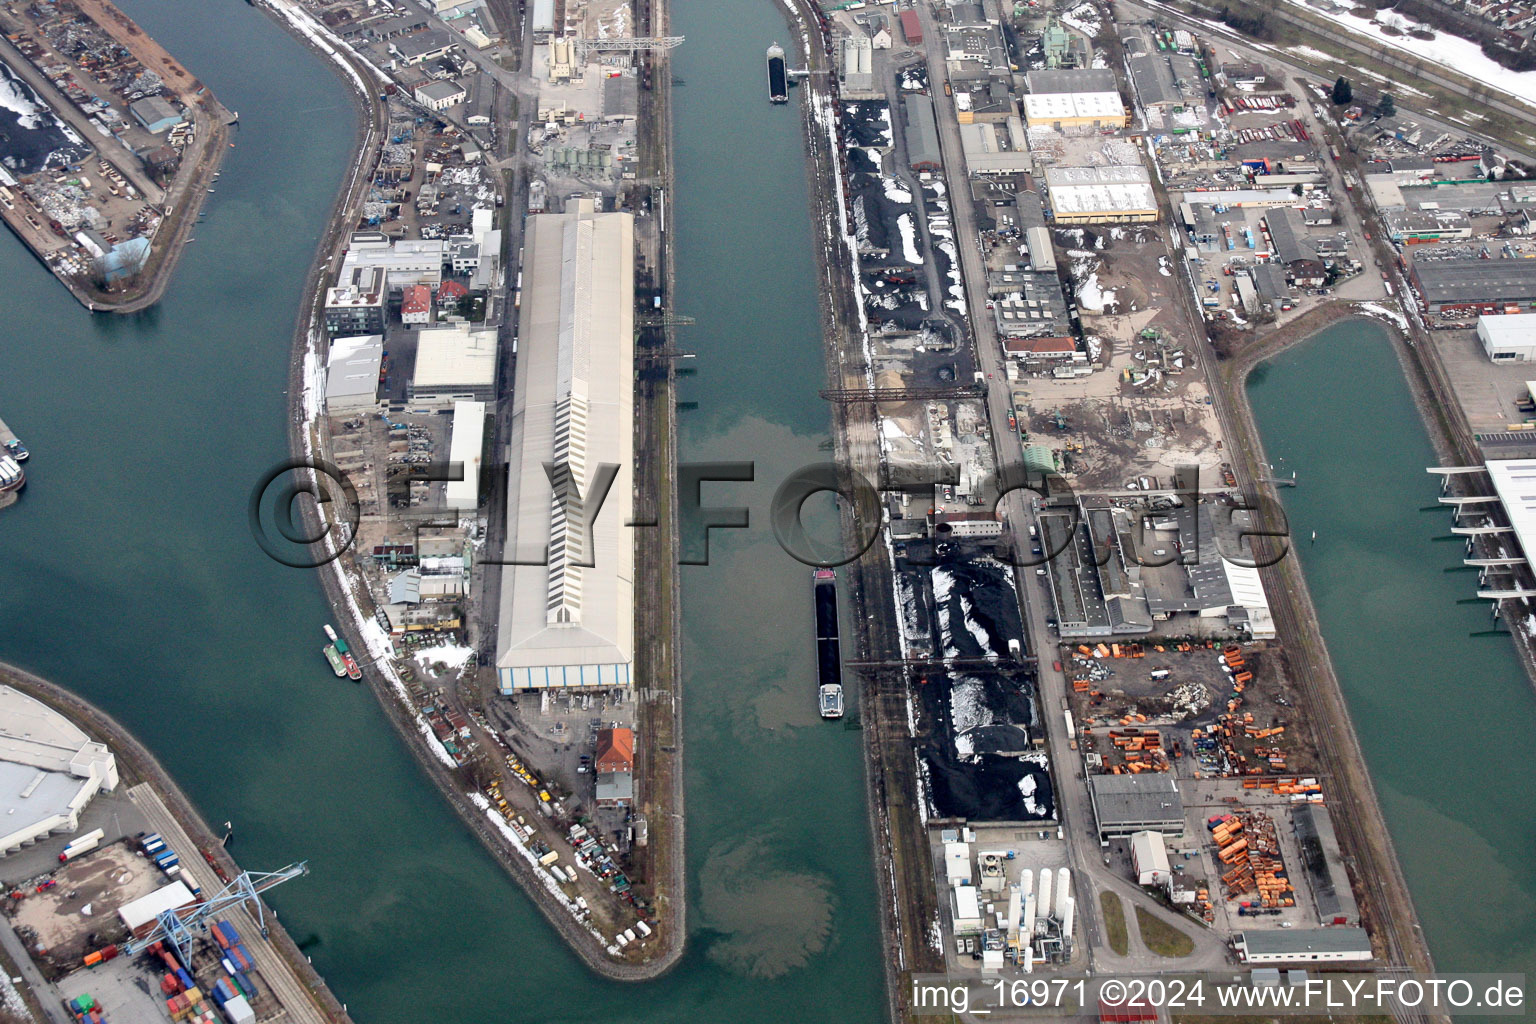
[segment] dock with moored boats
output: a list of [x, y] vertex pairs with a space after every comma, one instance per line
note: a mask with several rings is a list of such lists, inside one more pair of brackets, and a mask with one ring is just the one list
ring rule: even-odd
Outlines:
[[21, 464], [29, 458], [30, 454], [15, 433], [4, 421], [0, 419], [0, 508], [4, 508], [16, 502], [26, 482], [26, 473]]

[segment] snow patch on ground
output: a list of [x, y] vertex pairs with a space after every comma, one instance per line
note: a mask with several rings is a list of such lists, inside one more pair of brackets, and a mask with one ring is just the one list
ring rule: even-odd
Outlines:
[[302, 378], [303, 383], [302, 404], [304, 418], [308, 422], [314, 422], [319, 419], [322, 409], [326, 377], [325, 369], [319, 354], [320, 340], [315, 332], [311, 330], [304, 356]]
[[1408, 320], [1401, 312], [1376, 302], [1361, 302], [1356, 305], [1359, 311], [1368, 315], [1386, 319], [1396, 324], [1401, 330], [1408, 331]]
[[1038, 785], [1037, 779], [1031, 773], [1020, 778], [1017, 784], [1022, 796], [1026, 811], [1033, 815], [1041, 814], [1041, 809], [1034, 798]]
[[1101, 28], [1098, 12], [1091, 3], [1083, 3], [1064, 14], [1060, 17], [1061, 22], [1069, 27], [1077, 29], [1091, 38], [1097, 36]]
[[1310, 47], [1303, 45], [1296, 45], [1285, 48], [1291, 52], [1314, 60], [1331, 62], [1335, 59], [1330, 55]]
[[47, 122], [46, 108], [33, 102], [22, 90], [30, 88], [18, 81], [0, 76], [0, 107], [9, 110], [17, 115], [20, 127], [35, 130]]
[[1092, 272], [1087, 277], [1077, 288], [1077, 299], [1081, 308], [1095, 312], [1102, 312], [1107, 304], [1114, 303], [1116, 298], [1115, 291], [1101, 288], [1096, 272]]
[[985, 702], [985, 687], [979, 679], [968, 676], [960, 676], [955, 679], [950, 692], [950, 707], [957, 757], [964, 759], [974, 757], [974, 745], [970, 733], [977, 728], [993, 724], [994, 717]]
[[912, 213], [903, 213], [898, 218], [898, 226], [901, 237], [903, 258], [907, 263], [918, 267], [923, 263], [917, 247], [917, 234]]
[[460, 668], [477, 654], [473, 648], [452, 644], [443, 644], [438, 646], [419, 649], [414, 652], [414, 658], [425, 670], [430, 671], [433, 664], [441, 662], [446, 664], [450, 670]]

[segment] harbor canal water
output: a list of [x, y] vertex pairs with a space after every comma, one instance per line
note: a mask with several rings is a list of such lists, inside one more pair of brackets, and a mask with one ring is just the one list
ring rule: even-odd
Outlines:
[[[710, 564], [683, 571], [691, 945], [682, 966], [644, 987], [598, 982], [578, 963], [425, 782], [368, 692], [335, 679], [318, 652], [327, 611], [313, 576], [266, 560], [251, 537], [245, 517], [251, 487], [286, 454], [283, 413], [291, 332], [307, 265], [350, 155], [355, 116], [340, 79], [255, 7], [123, 0], [124, 10], [243, 116], [215, 194], [162, 304], [134, 318], [90, 317], [14, 239], [0, 240], [0, 274], [7, 283], [0, 411], [33, 450], [26, 496], [0, 520], [0, 658], [59, 682], [116, 716], [152, 749], [211, 823], [235, 822], [234, 854], [251, 869], [308, 859], [313, 873], [272, 896], [283, 922], [358, 1020], [379, 1024], [576, 1020], [878, 1021], [884, 1017], [877, 912], [858, 732], [816, 717], [809, 569], [779, 551], [766, 514], [774, 488], [793, 468], [830, 458], [812, 241], [798, 104], [770, 107], [763, 95], [763, 50], [789, 37], [781, 11], [766, 0], [681, 0], [674, 27], [689, 40], [676, 54], [678, 310], [698, 318], [681, 342], [699, 353], [697, 377], [684, 380], [681, 458], [756, 461], [754, 484], [705, 486], [705, 503], [752, 506], [751, 530], [713, 532]], [[810, 503], [811, 533], [830, 543], [837, 535], [826, 504]]]
[[1521, 972], [1536, 978], [1536, 836], [1530, 827], [1536, 768], [1527, 751], [1536, 723], [1536, 697], [1507, 637], [1472, 635], [1492, 628], [1487, 603], [1458, 604], [1473, 594], [1477, 577], [1460, 569], [1463, 545], [1435, 539], [1449, 535], [1450, 511], [1419, 511], [1436, 503], [1440, 481], [1424, 471], [1437, 462], [1390, 340], [1381, 324], [1357, 320], [1331, 327], [1255, 370], [1247, 388], [1268, 457], [1281, 477], [1296, 471], [1300, 485], [1280, 491], [1293, 540], [1437, 969], [1444, 971]]

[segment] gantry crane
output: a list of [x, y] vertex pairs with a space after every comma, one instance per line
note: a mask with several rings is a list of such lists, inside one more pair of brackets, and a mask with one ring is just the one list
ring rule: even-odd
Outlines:
[[578, 38], [574, 42], [578, 62], [585, 63], [590, 53], [597, 52], [623, 52], [644, 50], [655, 51], [666, 51], [675, 48], [685, 40], [681, 35], [670, 37], [632, 37], [597, 39]]
[[162, 940], [173, 946], [183, 963], [189, 963], [191, 943], [197, 932], [206, 932], [209, 920], [244, 904], [256, 919], [263, 938], [269, 937], [259, 894], [291, 879], [308, 873], [308, 862], [298, 862], [274, 872], [242, 872], [215, 895], [206, 901], [191, 906], [163, 911], [158, 915], [155, 927], [144, 937], [131, 940], [122, 947], [123, 955], [134, 956], [156, 942]]

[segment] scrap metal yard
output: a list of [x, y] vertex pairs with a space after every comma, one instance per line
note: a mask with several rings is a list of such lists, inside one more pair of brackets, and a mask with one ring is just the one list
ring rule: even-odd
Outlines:
[[70, 0], [57, 5], [7, 3], [0, 11], [0, 129], [0, 217], [88, 309], [130, 312], [151, 305], [159, 296], [198, 217], [229, 140], [229, 126], [238, 120], [197, 80], [107, 0]]

